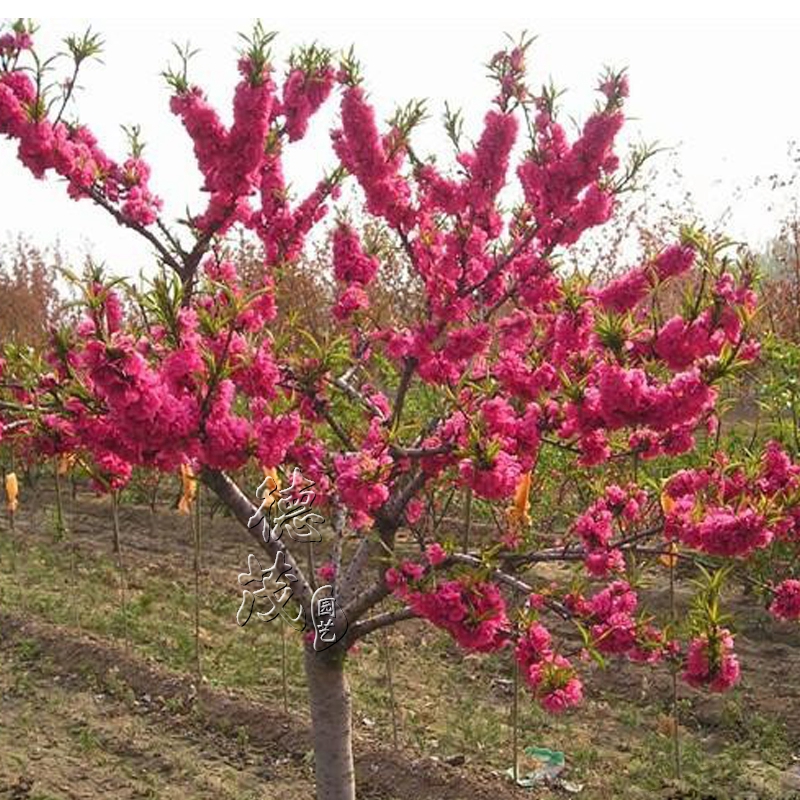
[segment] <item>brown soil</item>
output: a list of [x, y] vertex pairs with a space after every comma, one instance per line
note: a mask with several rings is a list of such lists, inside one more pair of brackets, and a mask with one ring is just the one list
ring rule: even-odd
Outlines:
[[[247, 693], [194, 684], [193, 675], [174, 672], [116, 643], [15, 612], [0, 611], [0, 798], [43, 800], [55, 798], [204, 798], [248, 800], [266, 795], [313, 798], [313, 764], [304, 713], [288, 718], [271, 704], [257, 702]], [[423, 754], [426, 747], [394, 751], [369, 730], [355, 724], [357, 772], [360, 800], [478, 800], [566, 796], [559, 792], [517, 790], [498, 774], [479, 767], [480, 759], [467, 752], [467, 765], [454, 766]], [[748, 597], [730, 597], [726, 608], [737, 618], [737, 648], [744, 672], [739, 697], [743, 735], [752, 714], [783, 724], [791, 752], [800, 754], [800, 627], [776, 623]], [[639, 706], [648, 716], [649, 731], [668, 718], [669, 678], [666, 672], [617, 663], [605, 672], [589, 668], [586, 708], [570, 719], [566, 751], [586, 742], [601, 752], [595, 788], [577, 797], [611, 799], [601, 788], [609, 774], [623, 769], [646, 731], [633, 729], [610, 712], [619, 699]], [[121, 513], [126, 560], [133, 574], [155, 570], [179, 576], [191, 567], [192, 545], [186, 520], [162, 509], [153, 518], [144, 507], [123, 506]], [[251, 544], [232, 520], [217, 517], [206, 525], [204, 582], [218, 589], [230, 590], [232, 609], [236, 601], [235, 573], [244, 566]], [[687, 704], [681, 721], [687, 732], [699, 735], [708, 754], [724, 751], [736, 729], [723, 698], [699, 694], [683, 687], [680, 694]], [[70, 528], [78, 559], [111, 554], [109, 501], [82, 492], [70, 512]], [[694, 797], [786, 800], [800, 796], [792, 782], [791, 764], [769, 764], [771, 788], [697, 795], [666, 787], [655, 794], [631, 790], [628, 798]], [[30, 492], [19, 518], [19, 533], [43, 544], [51, 540], [52, 495], [38, 492], [39, 506], [34, 508]], [[419, 622], [393, 632], [393, 654], [408, 661], [429, 635]], [[480, 658], [466, 661], [476, 688], [494, 686], [498, 674], [490, 674]], [[665, 593], [651, 593], [654, 606], [664, 608]], [[508, 681], [497, 680], [505, 701]], [[456, 650], [446, 658], [463, 659]]]
[[[193, 675], [176, 673], [113, 642], [24, 615], [0, 612], [0, 798], [26, 799], [115, 797], [250, 798], [286, 794], [299, 798], [313, 798], [313, 762], [308, 729], [300, 714], [288, 720], [282, 711], [234, 691], [195, 684]], [[480, 775], [474, 770], [390, 749], [365, 733], [356, 731], [354, 744], [359, 799], [366, 800], [450, 800], [531, 797], [496, 775]], [[121, 510], [125, 559], [130, 567], [181, 570], [191, 563], [192, 548], [185, 519], [160, 510], [152, 520], [148, 509], [124, 505]], [[206, 580], [237, 592], [231, 579], [252, 546], [230, 519], [215, 518], [205, 543]], [[111, 556], [109, 501], [81, 492], [70, 516], [70, 528], [78, 559], [101, 552]], [[47, 516], [52, 514], [52, 496], [45, 490], [38, 508], [25, 507], [17, 520], [18, 530], [47, 542]], [[34, 657], [19, 657], [33, 646]]]

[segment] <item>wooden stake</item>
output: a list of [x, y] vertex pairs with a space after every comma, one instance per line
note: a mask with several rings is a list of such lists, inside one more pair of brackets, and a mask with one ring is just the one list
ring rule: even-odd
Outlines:
[[[513, 668], [512, 727], [513, 778], [516, 786], [518, 779], [519, 749], [518, 738], [519, 717], [518, 712], [519, 677], [519, 665], [516, 657], [516, 653], [512, 650]], [[513, 597], [515, 609], [517, 605], [517, 592], [515, 589]]]
[[288, 695], [287, 664], [286, 635], [286, 626], [282, 620], [280, 620], [281, 638], [281, 661], [282, 683], [282, 696], [284, 713], [288, 716]]
[[196, 672], [198, 679], [202, 677], [201, 649], [200, 636], [200, 579], [202, 536], [201, 517], [200, 486], [198, 490], [195, 501], [194, 514], [192, 518], [195, 581], [194, 592], [194, 628]]
[[117, 556], [117, 563], [120, 587], [121, 613], [122, 611], [125, 649], [127, 653], [130, 648], [127, 613], [126, 577], [121, 544], [119, 512], [119, 499], [117, 490], [113, 490], [111, 494], [112, 500], [112, 513], [114, 540], [114, 551]]
[[399, 733], [393, 677], [390, 654], [388, 631], [385, 627], [381, 633], [381, 643], [380, 648], [384, 658], [389, 696], [391, 717], [393, 734], [393, 743], [395, 751], [399, 749]]
[[[678, 680], [677, 670], [673, 665], [672, 670], [672, 732], [675, 780], [680, 781], [682, 776], [681, 751], [679, 733], [679, 713]], [[675, 590], [675, 573], [677, 558], [671, 558], [670, 563], [670, 613], [673, 627], [676, 621]]]

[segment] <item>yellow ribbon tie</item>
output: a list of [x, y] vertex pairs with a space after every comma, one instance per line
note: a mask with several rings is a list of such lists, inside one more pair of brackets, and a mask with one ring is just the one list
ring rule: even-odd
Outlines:
[[530, 512], [530, 493], [532, 481], [531, 471], [527, 471], [521, 477], [516, 489], [512, 506], [508, 510], [509, 521], [521, 525], [529, 525], [531, 521]]
[[76, 453], [63, 453], [58, 456], [57, 463], [57, 474], [61, 477], [65, 476], [72, 468], [76, 462]]
[[17, 477], [15, 472], [10, 472], [6, 474], [5, 481], [5, 490], [7, 502], [7, 511], [12, 514], [16, 512], [18, 507], [18, 501], [19, 489]]
[[192, 505], [195, 499], [197, 491], [197, 480], [190, 466], [186, 464], [181, 464], [180, 471], [182, 487], [182, 494], [178, 503], [178, 512], [184, 514], [190, 514]]
[[265, 478], [272, 478], [276, 488], [275, 489], [276, 491], [280, 491], [281, 485], [278, 473], [275, 467], [266, 468], [268, 467], [262, 467], [263, 475], [264, 473]]

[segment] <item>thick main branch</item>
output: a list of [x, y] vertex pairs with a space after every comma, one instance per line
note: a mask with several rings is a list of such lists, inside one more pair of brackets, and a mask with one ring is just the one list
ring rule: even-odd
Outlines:
[[233, 513], [237, 519], [248, 531], [252, 537], [268, 554], [274, 560], [279, 552], [283, 552], [286, 565], [296, 577], [297, 581], [292, 583], [296, 598], [308, 612], [311, 606], [312, 590], [308, 580], [286, 545], [280, 540], [265, 541], [260, 532], [261, 526], [249, 527], [248, 522], [257, 511], [256, 507], [226, 473], [218, 470], [204, 469], [201, 475], [203, 481]]

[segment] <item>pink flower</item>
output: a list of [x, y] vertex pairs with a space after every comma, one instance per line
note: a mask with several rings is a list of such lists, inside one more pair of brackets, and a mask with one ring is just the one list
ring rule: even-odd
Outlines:
[[711, 637], [705, 634], [693, 639], [687, 653], [683, 678], [690, 685], [696, 688], [707, 688], [714, 692], [724, 692], [738, 682], [740, 675], [740, 669], [737, 657], [733, 652], [733, 637], [727, 629], [718, 629]]
[[334, 317], [340, 321], [346, 321], [356, 313], [369, 307], [369, 300], [367, 295], [359, 284], [354, 283], [349, 286], [339, 297], [332, 311]]
[[545, 710], [555, 713], [560, 713], [579, 704], [582, 700], [582, 684], [569, 661], [560, 655], [547, 654], [542, 660], [532, 664], [529, 668], [526, 678], [535, 696]]
[[758, 481], [758, 489], [766, 495], [772, 496], [780, 492], [796, 488], [800, 474], [800, 466], [793, 464], [789, 456], [778, 442], [772, 441], [766, 445], [761, 462], [761, 472]]
[[337, 489], [343, 501], [352, 512], [362, 512], [368, 516], [380, 507], [389, 498], [389, 488], [385, 481], [386, 469], [391, 462], [391, 458], [386, 455], [375, 456], [366, 451], [334, 456], [334, 465]]
[[581, 455], [580, 463], [585, 466], [595, 466], [605, 462], [611, 457], [611, 450], [606, 435], [600, 430], [595, 430], [581, 437], [579, 444]]
[[624, 557], [621, 551], [617, 549], [603, 551], [599, 550], [587, 554], [584, 562], [587, 572], [594, 577], [606, 577], [609, 573], [614, 572], [620, 573], [624, 571], [625, 565]]
[[398, 590], [402, 590], [406, 583], [405, 576], [397, 569], [391, 566], [384, 574], [384, 579], [388, 588], [393, 592], [398, 592]]
[[515, 142], [518, 126], [516, 116], [492, 110], [487, 113], [484, 122], [484, 130], [479, 140], [474, 154], [462, 154], [458, 160], [469, 170], [470, 176], [465, 188], [465, 196], [470, 206], [476, 211], [481, 211], [493, 203], [498, 193], [504, 184], [511, 150]]
[[515, 650], [515, 656], [521, 668], [525, 669], [545, 656], [551, 654], [551, 636], [549, 632], [542, 624], [537, 622], [530, 626], [523, 634], [518, 641]]
[[363, 285], [369, 284], [374, 278], [378, 270], [378, 261], [375, 257], [367, 255], [363, 250], [358, 236], [350, 226], [344, 225], [339, 225], [333, 235], [333, 266], [336, 279], [347, 284], [356, 283]]
[[459, 471], [462, 478], [475, 492], [480, 497], [496, 500], [507, 499], [512, 496], [519, 482], [522, 471], [519, 461], [507, 453], [501, 450], [492, 460], [491, 464], [487, 465], [471, 459], [464, 459], [459, 464]]
[[695, 251], [689, 246], [676, 244], [668, 247], [657, 256], [653, 263], [658, 279], [662, 281], [683, 273], [689, 270], [694, 262], [695, 256]]
[[737, 511], [725, 508], [716, 508], [707, 513], [690, 537], [686, 537], [688, 544], [692, 544], [713, 555], [730, 556], [745, 556], [768, 545], [773, 537], [772, 531], [766, 527], [765, 519], [752, 509]]
[[334, 148], [342, 163], [358, 180], [366, 196], [368, 210], [374, 215], [383, 217], [396, 228], [409, 229], [414, 215], [409, 205], [410, 189], [407, 183], [397, 172], [404, 153], [402, 145], [391, 136], [384, 140], [378, 132], [374, 110], [366, 101], [363, 90], [359, 87], [350, 87], [345, 91], [341, 106], [342, 130], [333, 133]]
[[421, 518], [425, 509], [424, 504], [417, 498], [410, 500], [406, 508], [406, 522], [410, 525], [415, 525]]
[[426, 556], [431, 566], [435, 567], [441, 565], [447, 558], [447, 554], [443, 547], [437, 542], [428, 545], [426, 549]]
[[404, 560], [400, 566], [400, 570], [407, 579], [414, 582], [418, 582], [425, 576], [425, 567], [421, 564], [407, 560]]
[[290, 414], [275, 416], [266, 415], [255, 424], [254, 431], [257, 440], [256, 445], [256, 453], [260, 463], [264, 466], [270, 468], [280, 466], [286, 459], [287, 451], [297, 438], [300, 432], [301, 423], [298, 413], [290, 413]]
[[642, 268], [632, 270], [622, 277], [613, 281], [597, 293], [597, 299], [601, 306], [605, 309], [620, 313], [631, 310], [647, 296], [651, 288], [647, 272]]
[[310, 117], [318, 110], [328, 97], [333, 87], [334, 73], [330, 67], [324, 67], [318, 71], [310, 72], [296, 68], [289, 73], [283, 88], [281, 111], [285, 118], [286, 131], [290, 142], [298, 141], [304, 137], [307, 131]]
[[774, 598], [769, 610], [772, 614], [781, 619], [788, 620], [795, 620], [800, 619], [800, 581], [793, 579], [787, 579], [776, 586]]
[[408, 591], [404, 581], [391, 576], [396, 590], [409, 604], [417, 614], [449, 632], [460, 645], [469, 650], [484, 652], [496, 650], [504, 646], [508, 640], [509, 622], [503, 597], [495, 584], [486, 582], [476, 582], [466, 578], [439, 583], [432, 591]]

